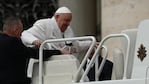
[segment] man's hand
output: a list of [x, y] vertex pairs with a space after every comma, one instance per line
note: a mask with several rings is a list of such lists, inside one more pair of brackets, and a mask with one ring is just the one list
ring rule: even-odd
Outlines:
[[71, 54], [71, 52], [67, 50], [63, 49], [61, 50], [60, 50], [62, 54]]
[[39, 40], [35, 40], [35, 42], [34, 40], [32, 44], [36, 46], [35, 47], [39, 48], [42, 42]]

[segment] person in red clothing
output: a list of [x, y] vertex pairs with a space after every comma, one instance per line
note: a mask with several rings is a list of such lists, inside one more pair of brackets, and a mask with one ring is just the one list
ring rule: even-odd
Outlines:
[[[3, 28], [3, 32], [0, 33], [0, 84], [30, 84], [27, 77], [27, 71], [28, 59], [30, 58], [34, 58], [38, 59], [38, 54], [39, 49], [26, 47], [22, 42], [20, 38], [23, 29], [23, 25], [21, 21], [18, 17], [8, 17], [4, 22]], [[44, 53], [43, 56], [44, 59], [48, 58], [52, 55], [57, 55], [65, 53], [67, 54], [70, 52], [63, 51], [65, 52], [58, 50], [44, 50], [43, 53]]]

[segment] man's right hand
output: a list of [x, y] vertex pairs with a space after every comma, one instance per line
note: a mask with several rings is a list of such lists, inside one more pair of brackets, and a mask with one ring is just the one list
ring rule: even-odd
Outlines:
[[60, 50], [62, 54], [72, 54], [70, 51], [63, 49], [61, 50]]
[[35, 42], [34, 40], [32, 44], [36, 46], [35, 47], [39, 48], [42, 42], [43, 41], [37, 40], [35, 40]]

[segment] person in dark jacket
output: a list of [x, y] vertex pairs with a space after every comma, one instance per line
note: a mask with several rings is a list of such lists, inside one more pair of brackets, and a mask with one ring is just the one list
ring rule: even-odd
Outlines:
[[[16, 17], [8, 17], [4, 22], [3, 28], [3, 32], [0, 33], [0, 84], [30, 84], [27, 80], [27, 71], [28, 59], [30, 58], [34, 58], [38, 59], [39, 58], [38, 53], [39, 50], [35, 48], [35, 49], [24, 46], [20, 38], [22, 30], [23, 30], [23, 25], [20, 19]], [[44, 50], [43, 53], [44, 53], [43, 56], [44, 59], [48, 58], [52, 55], [56, 55], [64, 53], [68, 53], [67, 52], [63, 52], [59, 50]]]

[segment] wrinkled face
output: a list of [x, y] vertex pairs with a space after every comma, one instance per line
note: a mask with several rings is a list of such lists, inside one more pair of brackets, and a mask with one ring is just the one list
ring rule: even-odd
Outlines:
[[70, 23], [72, 19], [72, 14], [70, 13], [61, 13], [63, 14], [59, 14], [55, 16], [55, 18], [59, 27], [61, 31], [61, 32], [65, 32], [65, 31], [70, 24]]

